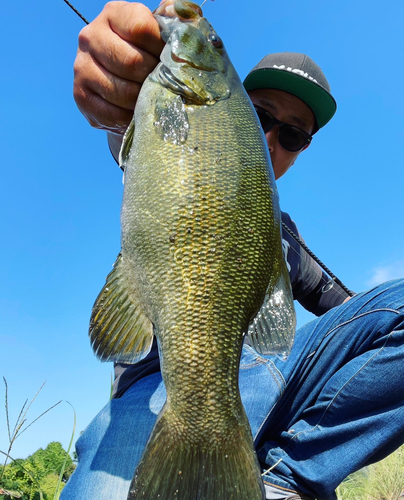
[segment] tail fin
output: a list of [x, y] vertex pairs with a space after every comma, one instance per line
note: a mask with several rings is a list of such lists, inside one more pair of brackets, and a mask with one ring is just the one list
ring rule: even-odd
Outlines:
[[245, 422], [228, 432], [219, 443], [215, 438], [204, 441], [183, 431], [178, 431], [172, 422], [168, 423], [167, 414], [164, 410], [157, 422], [131, 484], [128, 500], [234, 500], [264, 500], [265, 494], [258, 462], [253, 447], [251, 432], [243, 410]]

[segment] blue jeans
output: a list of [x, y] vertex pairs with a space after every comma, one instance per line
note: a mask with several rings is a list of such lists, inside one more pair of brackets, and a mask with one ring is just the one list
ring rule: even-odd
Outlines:
[[[404, 280], [395, 280], [360, 294], [299, 329], [289, 358], [285, 360], [275, 356], [259, 356], [250, 346], [244, 346], [240, 369], [240, 392], [250, 423], [258, 455], [264, 471], [264, 484], [273, 485], [286, 491], [297, 491], [314, 498], [329, 500], [337, 498], [334, 491], [344, 478], [357, 469], [384, 458], [404, 442]], [[136, 382], [121, 398], [110, 401], [91, 423], [76, 443], [80, 463], [62, 492], [61, 500], [126, 500], [131, 479], [158, 414], [165, 400], [165, 391], [160, 372]]]

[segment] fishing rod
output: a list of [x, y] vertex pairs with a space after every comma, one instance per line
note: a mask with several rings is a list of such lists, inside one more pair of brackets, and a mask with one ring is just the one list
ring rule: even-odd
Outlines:
[[330, 277], [334, 281], [352, 298], [356, 293], [346, 287], [341, 280], [339, 280], [323, 262], [310, 250], [301, 238], [297, 235], [282, 221], [282, 226], [292, 237], [308, 254]]
[[[89, 24], [89, 21], [67, 0], [63, 0], [87, 25]], [[200, 7], [201, 7], [205, 4], [207, 0], [204, 0]]]
[[83, 20], [86, 25], [90, 24], [89, 23], [89, 22], [74, 6], [67, 0], [63, 0], [79, 17]]
[[[311, 251], [298, 235], [296, 235], [282, 220], [282, 226], [290, 235], [308, 254], [330, 277], [332, 281], [336, 283], [351, 297], [355, 295], [355, 293], [346, 287], [341, 280], [340, 281], [323, 262]], [[89, 22], [68, 0], [63, 0], [88, 26]], [[202, 5], [207, 1], [205, 0]], [[329, 285], [329, 282], [325, 283]]]

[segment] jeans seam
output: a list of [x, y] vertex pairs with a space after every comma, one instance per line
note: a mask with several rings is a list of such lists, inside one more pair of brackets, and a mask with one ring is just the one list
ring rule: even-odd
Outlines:
[[[285, 380], [282, 374], [270, 360], [264, 360], [265, 365], [268, 370], [278, 386], [280, 394], [275, 403], [268, 412], [262, 422], [258, 429], [253, 438], [255, 442], [255, 440], [260, 433], [262, 428], [264, 427], [270, 415], [274, 409], [281, 397], [285, 390], [286, 384]], [[276, 375], [280, 375], [280, 381], [278, 378]], [[282, 382], [283, 380], [283, 386]]]
[[[308, 430], [304, 430], [297, 433], [293, 436], [287, 446], [284, 450], [285, 452], [289, 448], [294, 440], [300, 435], [305, 433], [312, 432], [320, 426], [328, 411], [333, 404], [335, 400], [346, 386], [364, 369], [367, 365], [371, 361], [383, 351], [387, 343], [394, 332], [394, 329], [387, 337], [384, 343], [372, 357], [367, 360], [365, 364], [362, 365], [360, 369], [355, 372], [344, 384], [338, 391], [332, 399], [327, 406], [318, 422], [312, 428]], [[397, 312], [396, 310], [392, 312]]]
[[[378, 308], [380, 309], [375, 309], [361, 314], [353, 317], [346, 321], [338, 325], [337, 325], [328, 332], [324, 336], [320, 343], [338, 329], [360, 318], [376, 312], [392, 312], [398, 315], [402, 314], [402, 311], [396, 310], [397, 309], [385, 308]], [[317, 351], [319, 346], [316, 346], [318, 347], [307, 355], [306, 360], [313, 356]]]
[[239, 368], [240, 370], [245, 369], [247, 369], [262, 364], [266, 364], [267, 360], [266, 359], [261, 357], [251, 346], [247, 345], [243, 346], [251, 356], [254, 356], [254, 361], [249, 362], [249, 363], [240, 364]]
[[265, 364], [265, 362], [257, 359], [255, 360], [257, 361], [246, 364], [240, 365], [240, 370], [247, 369], [263, 364]]
[[273, 376], [275, 378], [276, 382], [280, 389], [282, 388], [281, 382], [283, 382], [283, 387], [286, 387], [286, 382], [282, 374], [275, 365], [272, 360], [261, 357], [256, 351], [249, 346], [246, 346], [251, 353], [251, 354], [255, 356], [255, 361], [248, 364], [240, 365], [240, 369], [254, 367], [260, 364], [266, 366], [269, 371]]
[[266, 367], [275, 380], [277, 385], [278, 385], [280, 391], [280, 395], [282, 395], [285, 389], [286, 383], [286, 382], [282, 374], [276, 367], [272, 361], [268, 360], [268, 362], [265, 362]]

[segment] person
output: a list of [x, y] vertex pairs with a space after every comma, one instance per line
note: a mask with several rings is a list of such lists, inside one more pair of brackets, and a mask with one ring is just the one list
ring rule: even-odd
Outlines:
[[[336, 499], [335, 489], [351, 472], [386, 457], [404, 442], [404, 378], [401, 374], [404, 352], [404, 280], [396, 280], [352, 296], [331, 280], [287, 231], [283, 231], [283, 244], [295, 299], [319, 317], [298, 330], [290, 356], [260, 356], [245, 341], [240, 366], [240, 392], [250, 422], [257, 454], [261, 465], [267, 499]], [[140, 3], [112, 2], [106, 5], [100, 15], [80, 33], [78, 54], [75, 63], [74, 96], [80, 110], [92, 126], [106, 131], [111, 152], [117, 158], [124, 131], [130, 122], [142, 82], [157, 64], [163, 45], [157, 24], [150, 11]], [[62, 492], [61, 500], [125, 500], [134, 471], [165, 398], [165, 391], [160, 372], [157, 348], [155, 343], [150, 354], [137, 365], [115, 364], [114, 397], [89, 425], [77, 442], [78, 466]], [[310, 143], [313, 135], [331, 119], [337, 109], [324, 73], [308, 56], [293, 53], [269, 54], [251, 70], [244, 83], [262, 124], [277, 180], [284, 175]], [[296, 226], [288, 214], [282, 213], [283, 222], [295, 233], [299, 234]]]

